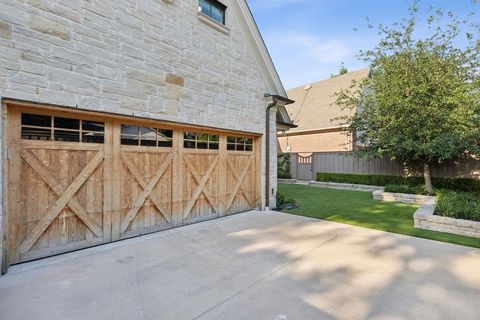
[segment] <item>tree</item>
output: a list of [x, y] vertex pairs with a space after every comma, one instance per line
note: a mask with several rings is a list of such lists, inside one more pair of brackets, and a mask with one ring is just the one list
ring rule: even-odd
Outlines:
[[[471, 22], [475, 14], [471, 14], [463, 21], [450, 12], [445, 16], [441, 10], [430, 8], [426, 23], [430, 34], [420, 39], [416, 30], [418, 26], [418, 2], [414, 1], [409, 10], [409, 17], [389, 26], [368, 26], [378, 31], [381, 39], [373, 49], [360, 52], [360, 58], [369, 63], [371, 67], [370, 77], [360, 82], [355, 82], [347, 89], [337, 93], [338, 103], [345, 108], [359, 108], [353, 116], [345, 119], [349, 131], [357, 133], [357, 141], [360, 148], [359, 155], [367, 157], [388, 155], [393, 159], [401, 159], [408, 162], [422, 164], [425, 181], [425, 190], [430, 193], [433, 191], [430, 174], [431, 165], [436, 162], [465, 157], [480, 153], [480, 31], [479, 24]], [[458, 47], [454, 43], [467, 43]]]
[[345, 66], [343, 62], [342, 62], [340, 67], [339, 70], [339, 75], [343, 75], [348, 73], [348, 69]]
[[346, 74], [348, 73], [348, 69], [345, 67], [344, 62], [342, 62], [340, 67], [339, 68], [338, 74], [335, 75], [331, 74], [330, 76], [331, 78]]

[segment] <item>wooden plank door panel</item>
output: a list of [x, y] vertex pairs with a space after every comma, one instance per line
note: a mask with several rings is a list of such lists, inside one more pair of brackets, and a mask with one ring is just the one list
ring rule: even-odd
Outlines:
[[[84, 143], [60, 141], [21, 139], [21, 112], [37, 113], [29, 108], [15, 108], [7, 107], [7, 145], [10, 156], [7, 162], [8, 187], [6, 191], [8, 195], [6, 225], [7, 234], [8, 258], [6, 265], [31, 260], [100, 244], [110, 240], [105, 230], [111, 227], [104, 223], [105, 210], [104, 203], [110, 196], [105, 179], [107, 164], [105, 150], [111, 148], [107, 139], [103, 143]], [[111, 126], [106, 125], [104, 129], [105, 137], [110, 137]], [[77, 119], [75, 113], [60, 115]], [[50, 114], [39, 110], [40, 114]]]
[[121, 166], [119, 167], [120, 187], [119, 194], [113, 196], [120, 196], [119, 202], [120, 206], [118, 213], [119, 217], [118, 221], [121, 239], [157, 231], [173, 227], [172, 214], [172, 165], [173, 155], [171, 151], [158, 151], [154, 150], [137, 152], [134, 147], [129, 146], [120, 152], [120, 160]]
[[245, 211], [253, 209], [256, 205], [255, 192], [255, 161], [253, 153], [232, 153], [227, 154], [227, 196], [226, 207], [225, 209], [227, 214], [231, 214]]
[[103, 242], [103, 165], [104, 155], [103, 150], [82, 151], [63, 149], [59, 150], [33, 149], [22, 149], [21, 154], [21, 171], [19, 200], [20, 208], [17, 219], [19, 262], [99, 244]]
[[218, 152], [212, 151], [199, 152], [185, 151], [181, 167], [183, 174], [183, 212], [181, 224], [188, 224], [217, 217], [220, 215], [219, 202], [220, 204], [219, 183], [220, 178], [219, 173], [219, 157]]

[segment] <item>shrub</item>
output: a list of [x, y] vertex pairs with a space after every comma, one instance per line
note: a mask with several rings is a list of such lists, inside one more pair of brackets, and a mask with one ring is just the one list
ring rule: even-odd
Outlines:
[[277, 177], [283, 179], [289, 179], [291, 178], [290, 165], [290, 154], [288, 153], [281, 153], [277, 155]]
[[385, 187], [385, 192], [402, 193], [415, 194], [428, 195], [435, 195], [435, 189], [433, 194], [431, 192], [430, 194], [426, 191], [424, 186], [422, 185], [414, 186], [410, 186], [403, 184], [387, 184]]
[[294, 199], [290, 198], [286, 198], [285, 195], [279, 192], [277, 192], [276, 195], [277, 209], [284, 209], [293, 208], [297, 207], [297, 203]]
[[280, 206], [284, 204], [285, 202], [285, 195], [279, 192], [277, 192], [276, 195], [276, 200], [277, 206]]
[[435, 211], [436, 215], [469, 220], [480, 221], [480, 194], [471, 192], [457, 192], [451, 191], [443, 190], [438, 192], [437, 201], [437, 205]]
[[[383, 186], [391, 184], [399, 185], [403, 185], [411, 187], [416, 187], [425, 185], [423, 177], [406, 177], [396, 176], [374, 175], [345, 174], [335, 173], [331, 173], [317, 172], [317, 181], [347, 183]], [[480, 192], [480, 180], [461, 178], [432, 178], [433, 186], [437, 189], [445, 189], [458, 191], [475, 192]]]
[[348, 174], [332, 173], [328, 173], [318, 172], [317, 175], [317, 181], [335, 182], [342, 183], [349, 183], [358, 184], [373, 185], [384, 186], [388, 184], [418, 185], [423, 183], [423, 178], [419, 177], [411, 177], [407, 180], [405, 177], [395, 176], [373, 175]]
[[390, 184], [386, 185], [384, 190], [385, 192], [400, 193], [414, 194], [425, 195], [429, 195], [427, 191], [424, 189], [423, 185], [414, 186], [402, 185], [393, 184]]
[[410, 187], [409, 187], [405, 185], [387, 184], [389, 185], [386, 185], [384, 190], [385, 192], [400, 193], [411, 193]]

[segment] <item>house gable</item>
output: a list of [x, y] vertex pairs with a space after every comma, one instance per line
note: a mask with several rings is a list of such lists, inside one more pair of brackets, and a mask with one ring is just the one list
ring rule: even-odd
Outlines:
[[262, 75], [266, 82], [269, 90], [269, 93], [286, 97], [287, 95], [276, 70], [264, 41], [261, 35], [251, 12], [245, 0], [241, 0], [239, 1], [229, 1], [234, 10], [234, 14], [240, 23], [240, 26], [250, 47], [251, 48]]
[[[263, 78], [265, 81], [270, 94], [287, 97], [287, 92], [286, 92], [263, 39], [250, 9], [246, 1], [244, 0], [237, 1], [230, 1], [231, 4], [234, 10], [234, 14], [240, 22], [240, 26], [251, 49]], [[280, 104], [277, 108], [277, 118], [280, 119], [279, 123], [292, 123], [284, 104]]]

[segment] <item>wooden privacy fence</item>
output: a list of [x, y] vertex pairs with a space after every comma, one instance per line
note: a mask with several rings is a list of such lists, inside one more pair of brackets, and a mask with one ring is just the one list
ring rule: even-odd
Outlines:
[[[323, 152], [319, 153], [305, 154], [292, 153], [290, 160], [291, 178], [301, 180], [316, 180], [316, 172], [373, 175], [410, 176], [418, 176], [422, 175], [421, 168], [409, 166], [398, 160], [391, 160], [387, 157], [375, 159], [356, 158], [351, 152]], [[432, 166], [432, 177], [455, 178], [467, 178], [480, 179], [480, 158], [471, 158], [459, 161], [449, 161]]]

